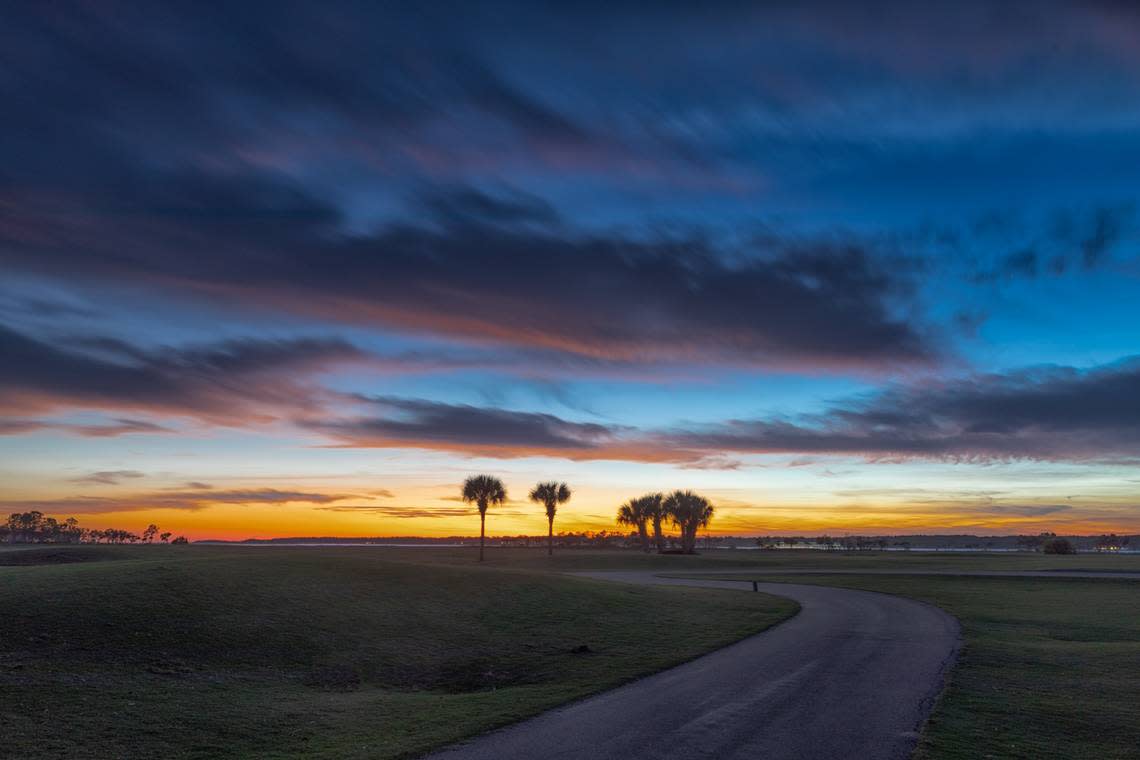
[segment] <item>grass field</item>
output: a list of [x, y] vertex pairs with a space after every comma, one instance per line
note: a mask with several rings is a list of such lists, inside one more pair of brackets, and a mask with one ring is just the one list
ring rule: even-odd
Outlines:
[[[690, 569], [747, 568], [779, 570], [832, 568], [844, 571], [864, 569], [910, 569], [928, 571], [1034, 571], [1048, 570], [1140, 571], [1140, 554], [1087, 554], [1063, 556], [1029, 552], [989, 553], [859, 552], [801, 550], [756, 551], [752, 550], [710, 550], [694, 556], [646, 554], [627, 550], [556, 550], [554, 557], [547, 557], [545, 549], [501, 548], [488, 548], [486, 564], [491, 567], [566, 572], [582, 570], [629, 569], [659, 570], [663, 572]], [[430, 548], [358, 547], [362, 551], [382, 553], [388, 560], [436, 564], [469, 564], [476, 549], [472, 547], [456, 548], [448, 547]], [[232, 547], [194, 547], [224, 550]], [[320, 551], [322, 547], [308, 547], [312, 551]]]
[[916, 757], [928, 760], [973, 760], [979, 758], [1140, 758], [1140, 580], [1029, 579], [911, 576], [770, 576], [754, 573], [717, 576], [838, 586], [891, 593], [932, 603], [955, 615], [962, 624], [964, 646], [947, 688], [924, 733]]
[[[0, 755], [16, 758], [79, 757], [395, 757], [421, 752], [689, 659], [765, 628], [795, 613], [795, 604], [775, 597], [697, 590], [630, 587], [557, 576], [492, 562], [477, 566], [472, 552], [432, 558], [430, 549], [414, 555], [362, 548], [269, 548], [155, 546], [10, 549], [0, 553]], [[545, 567], [541, 554], [530, 552], [535, 565]]]
[[956, 571], [1063, 570], [1140, 570], [1140, 556], [777, 552], [711, 552], [695, 557], [645, 555], [626, 551], [564, 551], [549, 559], [542, 550], [494, 549], [480, 566], [472, 549], [348, 547], [97, 547], [0, 549], [0, 704], [0, 718], [7, 728], [0, 753], [14, 757], [121, 756], [397, 757], [422, 751], [669, 666], [771, 625], [794, 612], [793, 605], [768, 596], [707, 590], [628, 587], [564, 577], [557, 573], [583, 569], [725, 570], [727, 576], [844, 586], [898, 594], [934, 603], [960, 618], [967, 643], [919, 747], [920, 758], [1117, 758], [1140, 757], [1140, 581], [860, 575], [778, 576], [789, 569]]

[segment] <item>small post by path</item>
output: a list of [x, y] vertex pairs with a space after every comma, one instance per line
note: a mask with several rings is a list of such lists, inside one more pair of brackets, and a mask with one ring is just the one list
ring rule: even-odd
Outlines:
[[756, 580], [752, 580], [752, 589], [754, 592], [758, 592], [758, 583]]

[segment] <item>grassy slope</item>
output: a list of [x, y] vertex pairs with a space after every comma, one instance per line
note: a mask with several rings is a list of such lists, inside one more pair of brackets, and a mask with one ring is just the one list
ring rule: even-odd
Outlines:
[[[17, 565], [10, 551], [0, 557], [0, 642], [0, 721], [5, 727], [0, 754], [24, 758], [69, 756], [258, 757], [391, 757], [420, 751], [508, 722], [684, 660], [764, 628], [795, 612], [792, 604], [772, 597], [693, 590], [635, 588], [517, 570], [475, 566], [471, 552], [449, 558], [449, 564], [424, 564], [403, 552], [397, 562], [384, 561], [391, 554], [370, 549], [321, 548], [110, 547], [22, 551]], [[84, 552], [85, 562], [66, 562], [68, 551]], [[52, 564], [30, 565], [31, 551]], [[593, 652], [575, 655], [571, 650], [584, 643]]]
[[906, 596], [932, 603], [956, 615], [963, 625], [964, 647], [949, 684], [924, 733], [917, 757], [930, 760], [992, 758], [1140, 758], [1140, 581], [1122, 580], [968, 578], [905, 576], [765, 576], [753, 572], [748, 578], [858, 588]]

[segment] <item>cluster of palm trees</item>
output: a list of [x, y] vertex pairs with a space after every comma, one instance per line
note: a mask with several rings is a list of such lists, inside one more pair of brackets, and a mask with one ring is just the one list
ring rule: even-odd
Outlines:
[[[617, 524], [633, 527], [637, 530], [645, 552], [650, 552], [649, 528], [652, 524], [653, 536], [658, 552], [665, 551], [666, 543], [662, 524], [667, 520], [679, 529], [682, 553], [695, 554], [697, 531], [710, 523], [714, 509], [707, 499], [688, 490], [677, 490], [670, 494], [652, 493], [630, 500], [618, 509]], [[490, 507], [504, 504], [507, 500], [507, 493], [501, 479], [488, 475], [476, 475], [467, 478], [462, 485], [461, 497], [463, 502], [476, 505], [480, 516], [480, 542], [479, 561], [484, 559], [486, 513]], [[548, 481], [538, 483], [529, 493], [529, 500], [544, 506], [548, 524], [548, 554], [553, 554], [553, 526], [558, 507], [571, 499], [571, 491], [565, 482]]]
[[707, 499], [689, 490], [678, 490], [667, 495], [660, 493], [650, 493], [628, 501], [619, 508], [617, 516], [618, 524], [636, 528], [645, 553], [650, 551], [649, 527], [652, 526], [653, 540], [659, 553], [665, 551], [665, 539], [662, 528], [664, 522], [668, 520], [680, 530], [681, 552], [688, 554], [695, 553], [697, 533], [700, 528], [707, 527], [715, 510]]

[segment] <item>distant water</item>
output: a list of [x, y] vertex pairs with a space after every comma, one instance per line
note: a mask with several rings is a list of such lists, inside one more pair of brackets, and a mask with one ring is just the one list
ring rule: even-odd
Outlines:
[[[271, 547], [276, 546], [299, 547], [332, 547], [341, 546], [391, 548], [462, 548], [478, 546], [476, 542], [464, 543], [442, 543], [362, 542], [316, 542], [294, 541], [254, 542], [198, 541], [193, 543], [201, 545], [216, 545], [254, 547]], [[877, 547], [869, 551], [928, 553], [998, 553], [1033, 554], [1016, 548], [982, 547], [902, 547], [890, 546], [882, 549]], [[763, 549], [753, 545], [704, 547], [705, 550], [752, 551]], [[773, 548], [778, 551], [810, 549], [826, 551], [825, 547], [812, 544], [792, 547], [778, 546]], [[1140, 549], [1123, 549], [1109, 554], [1140, 554]], [[1081, 554], [1096, 554], [1103, 553], [1089, 550], [1081, 550]], [[846, 549], [836, 548], [832, 553], [846, 553]]]
[[236, 542], [200, 541], [195, 543], [201, 545], [216, 545], [254, 547], [264, 547], [283, 546], [296, 547], [363, 546], [397, 548], [463, 547], [476, 545], [477, 544], [444, 543], [397, 543], [361, 542], [306, 542], [302, 541], [294, 542], [277, 541], [273, 542]]

